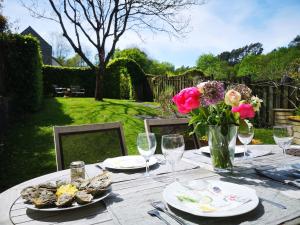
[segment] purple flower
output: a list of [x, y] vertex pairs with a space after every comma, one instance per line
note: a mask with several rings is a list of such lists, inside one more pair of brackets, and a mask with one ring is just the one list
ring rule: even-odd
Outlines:
[[210, 81], [206, 83], [205, 83], [203, 87], [203, 95], [201, 96], [202, 98], [203, 104], [207, 106], [210, 105], [218, 103], [220, 101], [224, 100], [224, 85], [222, 82], [216, 81]]

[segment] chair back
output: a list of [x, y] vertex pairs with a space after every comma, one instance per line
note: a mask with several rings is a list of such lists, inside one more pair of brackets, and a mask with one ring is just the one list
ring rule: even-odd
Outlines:
[[99, 162], [109, 157], [114, 157], [123, 155], [127, 155], [127, 151], [125, 141], [122, 125], [120, 122], [116, 122], [112, 123], [96, 124], [73, 126], [54, 126], [54, 138], [56, 154], [57, 170], [67, 169], [72, 161], [84, 161], [86, 164]]
[[185, 150], [199, 149], [200, 148], [200, 144], [198, 138], [196, 134], [190, 135], [189, 134], [192, 130], [193, 132], [193, 127], [188, 124], [189, 123], [189, 119], [185, 118], [178, 118], [174, 119], [148, 119], [144, 120], [145, 128], [146, 132], [150, 132], [155, 133], [157, 142], [157, 147], [156, 151], [157, 155], [162, 153], [161, 146], [161, 139], [162, 135], [171, 134], [179, 134], [183, 135], [185, 143]]

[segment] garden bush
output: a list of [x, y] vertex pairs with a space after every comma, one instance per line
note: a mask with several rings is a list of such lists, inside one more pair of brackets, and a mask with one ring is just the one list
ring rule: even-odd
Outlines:
[[[126, 58], [116, 58], [118, 59], [111, 60], [107, 66], [104, 81], [104, 97], [107, 98], [122, 99], [120, 98], [139, 100], [152, 100], [152, 96], [149, 92], [149, 86], [148, 88], [144, 72], [134, 60]], [[95, 89], [95, 73], [92, 69], [88, 68], [57, 67], [55, 66], [43, 66], [43, 74], [45, 95], [50, 95], [53, 93], [53, 89], [52, 85], [57, 85], [61, 87], [69, 87], [72, 85], [78, 85], [86, 89], [86, 96], [93, 97]]]
[[92, 69], [88, 68], [78, 67], [66, 67], [52, 66], [45, 65], [43, 68], [44, 91], [44, 93], [47, 96], [52, 95], [53, 91], [53, 89], [52, 85], [57, 85], [60, 87], [69, 87], [72, 85], [78, 85], [82, 88], [84, 88], [86, 92], [86, 96], [92, 97], [94, 96], [95, 86], [95, 73]]
[[12, 111], [15, 112], [25, 111], [26, 112], [38, 110], [41, 105], [43, 96], [42, 71], [42, 59], [38, 40], [31, 36], [25, 36], [17, 34], [8, 34], [2, 33], [0, 36], [0, 41], [1, 67], [4, 71], [0, 71], [3, 75], [3, 84], [4, 82], [2, 93], [5, 96], [10, 98], [11, 102], [10, 102]]

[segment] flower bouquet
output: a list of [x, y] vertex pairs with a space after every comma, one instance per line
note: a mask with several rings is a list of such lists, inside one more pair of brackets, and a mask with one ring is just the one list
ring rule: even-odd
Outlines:
[[252, 90], [244, 84], [240, 84], [229, 87], [225, 93], [224, 83], [217, 81], [201, 82], [197, 87], [191, 87], [183, 89], [173, 97], [173, 101], [176, 105], [179, 112], [183, 114], [190, 114], [191, 118], [189, 123], [194, 125], [194, 131], [201, 135], [205, 134], [208, 130], [208, 142], [210, 150], [212, 162], [215, 170], [219, 172], [230, 171], [233, 166], [234, 153], [238, 127], [246, 127], [250, 124], [247, 119], [251, 119], [255, 117], [255, 114], [260, 108], [262, 100], [255, 96], [252, 96]]

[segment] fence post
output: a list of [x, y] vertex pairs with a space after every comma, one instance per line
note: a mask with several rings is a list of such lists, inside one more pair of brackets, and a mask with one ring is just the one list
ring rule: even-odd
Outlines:
[[273, 87], [271, 86], [269, 86], [269, 97], [268, 106], [269, 122], [268, 120], [269, 124], [269, 125], [273, 125], [274, 123], [274, 119], [273, 104], [274, 97], [273, 94]]

